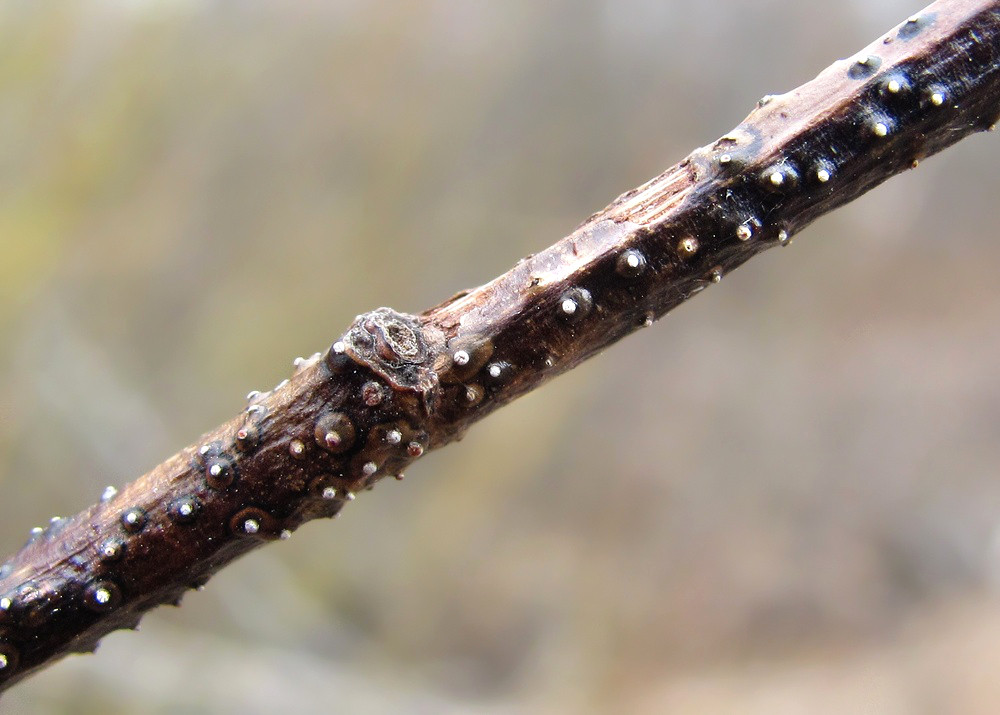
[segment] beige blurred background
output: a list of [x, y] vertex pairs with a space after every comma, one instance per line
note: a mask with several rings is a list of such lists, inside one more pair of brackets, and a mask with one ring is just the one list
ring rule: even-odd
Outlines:
[[[114, 633], [94, 657], [72, 657], [9, 692], [0, 709], [11, 713], [520, 712], [543, 713], [993, 713], [1000, 710], [1000, 253], [996, 212], [1000, 142], [980, 134], [810, 228], [791, 247], [762, 256], [656, 325], [481, 424], [462, 442], [411, 467], [407, 479], [363, 496], [335, 522], [318, 523], [237, 563], [175, 609], [148, 615], [139, 634]], [[585, 0], [457, 0], [288, 2], [127, 0], [64, 3], [6, 0], [0, 9], [0, 545], [13, 552], [36, 524], [86, 507], [107, 484], [122, 485], [242, 408], [247, 390], [268, 388], [289, 374], [293, 357], [323, 349], [360, 312], [382, 304], [415, 312], [490, 278], [565, 234], [592, 211], [738, 124], [759, 96], [795, 87], [922, 6], [900, 0]]]

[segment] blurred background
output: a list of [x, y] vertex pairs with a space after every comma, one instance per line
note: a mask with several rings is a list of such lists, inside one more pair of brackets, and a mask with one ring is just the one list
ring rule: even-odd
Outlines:
[[[4, 695], [3, 712], [198, 713], [330, 712], [993, 713], [1000, 710], [1000, 248], [996, 218], [1000, 148], [996, 135], [977, 135], [812, 226], [787, 249], [770, 251], [660, 322], [475, 427], [462, 443], [420, 460], [405, 480], [364, 495], [335, 522], [315, 523], [235, 564], [177, 608], [147, 615], [140, 634], [113, 633], [95, 656], [69, 658]], [[54, 3], [6, 0], [0, 9], [0, 546], [12, 553], [34, 526], [90, 505], [108, 483], [121, 486], [243, 408], [246, 391], [269, 388], [289, 374], [293, 357], [325, 349], [358, 313], [382, 304], [414, 313], [494, 276], [567, 233], [590, 213], [738, 124], [761, 95], [789, 90], [921, 8], [921, 1], [733, 0], [412, 0], [405, 2], [124, 0]]]

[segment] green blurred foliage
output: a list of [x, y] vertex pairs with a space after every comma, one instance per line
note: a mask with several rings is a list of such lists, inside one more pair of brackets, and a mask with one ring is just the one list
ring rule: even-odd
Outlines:
[[[337, 522], [315, 524], [231, 567], [176, 610], [148, 616], [141, 635], [114, 634], [95, 657], [71, 657], [4, 696], [9, 712], [331, 712], [994, 712], [999, 708], [1000, 546], [1000, 286], [996, 281], [996, 138], [975, 137], [809, 229], [788, 249], [755, 261], [663, 322], [485, 421], [460, 444], [420, 461], [405, 480], [360, 498]], [[36, 523], [86, 507], [106, 484], [123, 484], [242, 408], [241, 394], [282, 380], [294, 356], [324, 349], [357, 313], [382, 304], [416, 312], [493, 276], [565, 234], [592, 212], [739, 122], [760, 95], [792, 88], [919, 8], [915, 3], [677, 0], [319, 2], [96, 0], [87, 3], [10, 0], [0, 5], [0, 483], [3, 489], [2, 544], [13, 551]]]

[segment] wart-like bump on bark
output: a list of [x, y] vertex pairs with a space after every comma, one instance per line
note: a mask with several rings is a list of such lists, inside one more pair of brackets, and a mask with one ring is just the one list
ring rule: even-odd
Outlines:
[[389, 308], [383, 307], [358, 316], [342, 340], [345, 354], [356, 363], [367, 368], [386, 381], [393, 391], [419, 393], [428, 411], [436, 400], [439, 380], [433, 365], [433, 355], [425, 339], [420, 321], [413, 315], [399, 313]]

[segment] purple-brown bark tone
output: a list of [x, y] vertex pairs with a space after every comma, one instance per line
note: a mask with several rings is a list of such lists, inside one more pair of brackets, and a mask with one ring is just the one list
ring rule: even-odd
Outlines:
[[308, 520], [336, 515], [345, 503], [386, 476], [396, 476], [426, 450], [449, 444], [479, 419], [667, 312], [761, 251], [785, 243], [809, 222], [975, 131], [991, 128], [1000, 114], [1000, 1], [942, 0], [900, 25], [852, 58], [836, 62], [814, 80], [784, 95], [765, 98], [739, 127], [646, 184], [623, 195], [568, 236], [489, 283], [414, 317], [383, 308], [361, 315], [328, 352], [300, 363], [291, 379], [268, 393], [251, 395], [248, 409], [128, 486], [72, 518], [55, 520], [0, 568], [0, 689], [67, 653], [93, 650], [103, 634], [135, 625], [146, 610], [163, 603], [178, 603], [186, 589], [201, 585], [219, 568], [259, 544], [287, 535]]

